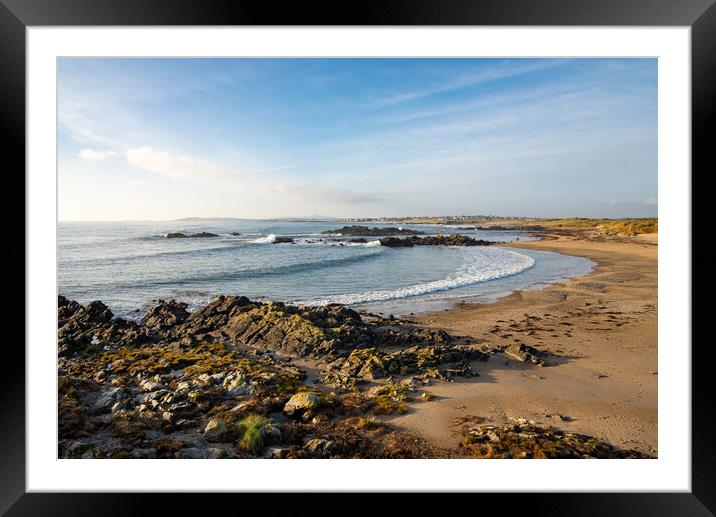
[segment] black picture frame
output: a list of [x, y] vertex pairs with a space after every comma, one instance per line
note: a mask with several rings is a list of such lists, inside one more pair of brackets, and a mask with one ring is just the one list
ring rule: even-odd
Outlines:
[[[711, 173], [710, 138], [716, 118], [716, 0], [548, 0], [430, 1], [426, 0], [366, 1], [357, 4], [285, 3], [279, 6], [266, 2], [203, 0], [0, 0], [0, 97], [5, 173], [6, 193], [25, 191], [25, 111], [25, 31], [28, 26], [151, 25], [410, 25], [691, 26], [692, 50], [692, 180]], [[2, 345], [3, 351], [0, 397], [0, 512], [9, 515], [106, 515], [148, 514], [148, 503], [159, 502], [164, 513], [184, 513], [188, 507], [185, 495], [81, 494], [51, 494], [25, 493], [25, 376], [24, 331], [25, 301], [25, 227], [19, 223], [19, 213], [24, 213], [24, 196], [14, 195], [21, 207], [6, 203], [11, 196], [6, 194], [4, 206], [7, 244], [0, 253], [6, 277], [24, 285], [1, 301], [6, 330], [15, 331]], [[716, 511], [716, 449], [713, 422], [716, 406], [708, 381], [712, 367], [709, 341], [699, 341], [695, 331], [691, 343], [683, 343], [685, 353], [691, 346], [692, 366], [692, 491], [688, 493], [591, 494], [518, 494], [453, 496], [452, 503], [463, 500], [483, 512], [486, 497], [510, 499], [501, 502], [508, 509], [524, 503], [532, 514], [571, 515], [713, 515]], [[204, 495], [203, 513], [213, 513], [232, 506], [231, 497], [242, 497], [242, 506], [257, 504], [260, 496]], [[341, 513], [365, 513], [380, 504], [359, 494], [341, 496]], [[692, 221], [704, 221], [711, 202], [698, 203], [698, 195], [708, 195], [702, 185], [692, 202]], [[704, 271], [715, 264], [713, 253], [705, 250], [692, 255], [692, 268]], [[401, 513], [411, 512], [425, 504], [421, 496], [400, 497]], [[708, 319], [709, 304], [693, 304], [692, 322]], [[288, 504], [293, 510], [311, 510], [312, 506], [294, 494]], [[698, 284], [705, 291], [714, 282], [706, 276]], [[264, 513], [272, 514], [280, 508], [273, 503]]]

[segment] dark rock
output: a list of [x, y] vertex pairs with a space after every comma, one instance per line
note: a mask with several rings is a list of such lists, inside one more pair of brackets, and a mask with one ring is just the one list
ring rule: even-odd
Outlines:
[[119, 318], [114, 318], [110, 309], [100, 301], [92, 301], [85, 307], [73, 301], [63, 301], [64, 305], [58, 309], [58, 313], [69, 317], [59, 320], [58, 337], [58, 350], [60, 357], [71, 355], [79, 352], [90, 353], [97, 353], [104, 345], [121, 345], [145, 342], [146, 338], [135, 323]]
[[542, 366], [546, 365], [545, 360], [547, 354], [523, 343], [514, 343], [507, 347], [504, 351], [505, 354], [513, 358], [523, 362], [530, 362], [534, 364]]
[[291, 306], [279, 303], [255, 304], [250, 310], [240, 312], [231, 317], [221, 331], [231, 339], [251, 345], [287, 353], [294, 356], [332, 356], [349, 351], [370, 341], [373, 337], [370, 329], [355, 311], [338, 305], [311, 308]]
[[424, 233], [416, 230], [404, 229], [393, 227], [385, 227], [381, 228], [377, 227], [370, 228], [366, 226], [344, 226], [343, 228], [321, 232], [324, 234], [336, 234], [360, 236], [380, 236], [403, 235], [419, 235]]
[[82, 308], [82, 307], [77, 301], [69, 300], [60, 294], [58, 297], [58, 322], [60, 326], [78, 310]]
[[294, 243], [294, 239], [290, 237], [286, 237], [280, 236], [275, 238], [274, 243], [274, 244], [289, 243]]
[[328, 458], [335, 447], [335, 443], [333, 441], [319, 438], [315, 438], [308, 440], [304, 446], [303, 450], [307, 453], [306, 456], [316, 458]]
[[[451, 346], [412, 346], [392, 353], [388, 353], [378, 348], [365, 348], [354, 350], [348, 357], [329, 364], [323, 371], [321, 381], [326, 384], [331, 384], [341, 387], [351, 387], [363, 381], [372, 381], [392, 374], [417, 376], [419, 375], [447, 380], [455, 376], [476, 376], [469, 365], [469, 361], [479, 360], [486, 361], [489, 356], [481, 351], [469, 347]], [[448, 364], [454, 364], [453, 368], [443, 368]]]
[[381, 245], [388, 247], [413, 247], [415, 244], [413, 240], [409, 239], [402, 239], [394, 237], [388, 237], [380, 239]]
[[422, 245], [439, 246], [488, 246], [496, 243], [491, 241], [481, 240], [477, 240], [467, 236], [459, 234], [454, 234], [447, 236], [442, 235], [432, 236], [427, 236], [422, 238], [411, 236], [401, 239], [393, 237], [387, 237], [380, 240], [381, 245], [389, 247], [409, 247]]
[[562, 458], [637, 459], [650, 458], [646, 454], [633, 450], [621, 449], [593, 437], [581, 434], [562, 431], [552, 427], [527, 423], [515, 425], [497, 425], [467, 426], [462, 445], [471, 456], [479, 458]]
[[285, 405], [283, 409], [284, 413], [290, 416], [302, 416], [305, 412], [314, 410], [323, 404], [323, 400], [321, 396], [315, 393], [309, 392], [301, 392], [292, 396]]
[[76, 323], [80, 325], [84, 325], [101, 324], [110, 322], [113, 317], [113, 313], [105, 304], [100, 301], [92, 301], [87, 306], [76, 311], [73, 318]]
[[182, 329], [185, 334], [193, 335], [217, 330], [227, 324], [230, 318], [241, 312], [249, 310], [256, 306], [248, 298], [241, 296], [219, 296], [218, 298], [203, 307], [199, 308], [189, 316]]
[[166, 238], [170, 239], [183, 238], [201, 238], [218, 237], [218, 235], [213, 233], [207, 232], [201, 232], [193, 234], [187, 234], [180, 232], [175, 232], [171, 233], [168, 233]]
[[186, 303], [180, 302], [173, 300], [166, 301], [162, 300], [157, 300], [155, 305], [144, 315], [141, 321], [143, 326], [154, 331], [165, 331], [184, 322], [189, 316]]

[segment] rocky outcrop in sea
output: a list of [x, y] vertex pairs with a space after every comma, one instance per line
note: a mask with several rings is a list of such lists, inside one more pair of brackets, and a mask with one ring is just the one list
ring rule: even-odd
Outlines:
[[200, 232], [192, 234], [188, 234], [180, 232], [167, 233], [166, 238], [171, 239], [194, 238], [205, 238], [218, 237], [219, 235], [213, 233], [207, 232]]
[[497, 243], [491, 241], [474, 239], [470, 237], [460, 234], [453, 234], [449, 235], [441, 235], [421, 237], [410, 236], [405, 238], [387, 237], [379, 240], [382, 246], [391, 247], [435, 246], [489, 246]]
[[349, 236], [362, 236], [366, 237], [371, 236], [382, 236], [405, 235], [419, 235], [424, 233], [420, 231], [395, 227], [377, 227], [357, 226], [353, 226], [345, 226], [339, 229], [324, 231], [323, 234], [339, 234]]

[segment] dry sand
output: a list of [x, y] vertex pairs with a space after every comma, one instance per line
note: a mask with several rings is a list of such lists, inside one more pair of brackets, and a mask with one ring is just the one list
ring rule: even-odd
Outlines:
[[589, 258], [599, 264], [591, 274], [537, 291], [519, 291], [492, 304], [458, 304], [452, 310], [420, 316], [417, 321], [426, 327], [443, 329], [456, 336], [468, 336], [472, 343], [500, 345], [519, 341], [559, 356], [555, 366], [541, 367], [521, 363], [498, 354], [485, 363], [476, 363], [472, 366], [481, 376], [453, 383], [436, 382], [427, 390], [437, 397], [432, 401], [411, 403], [407, 414], [385, 418], [399, 429], [417, 431], [438, 447], [454, 448], [460, 440], [461, 423], [468, 419], [478, 422], [499, 423], [521, 418], [595, 436], [621, 447], [657, 455], [657, 267], [658, 236], [653, 235], [630, 238], [595, 238], [582, 233], [561, 232], [547, 236], [546, 240], [510, 244], [515, 247], [552, 251]]

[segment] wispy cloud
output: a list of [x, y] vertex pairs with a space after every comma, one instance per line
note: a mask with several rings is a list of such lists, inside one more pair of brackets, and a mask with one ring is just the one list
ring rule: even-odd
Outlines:
[[99, 161], [103, 160], [108, 157], [116, 155], [115, 151], [109, 150], [97, 150], [89, 148], [80, 150], [77, 156], [85, 160], [94, 161]]
[[502, 79], [509, 78], [544, 69], [554, 67], [569, 61], [565, 59], [551, 60], [530, 61], [522, 63], [506, 62], [499, 66], [484, 68], [474, 72], [463, 73], [451, 78], [441, 79], [440, 83], [432, 87], [400, 92], [382, 97], [375, 101], [376, 106], [384, 107], [433, 95]]
[[226, 177], [228, 172], [222, 170], [219, 166], [203, 159], [184, 155], [174, 155], [164, 151], [159, 151], [147, 146], [128, 149], [125, 154], [128, 163], [138, 168], [172, 178], [191, 179], [214, 179]]

